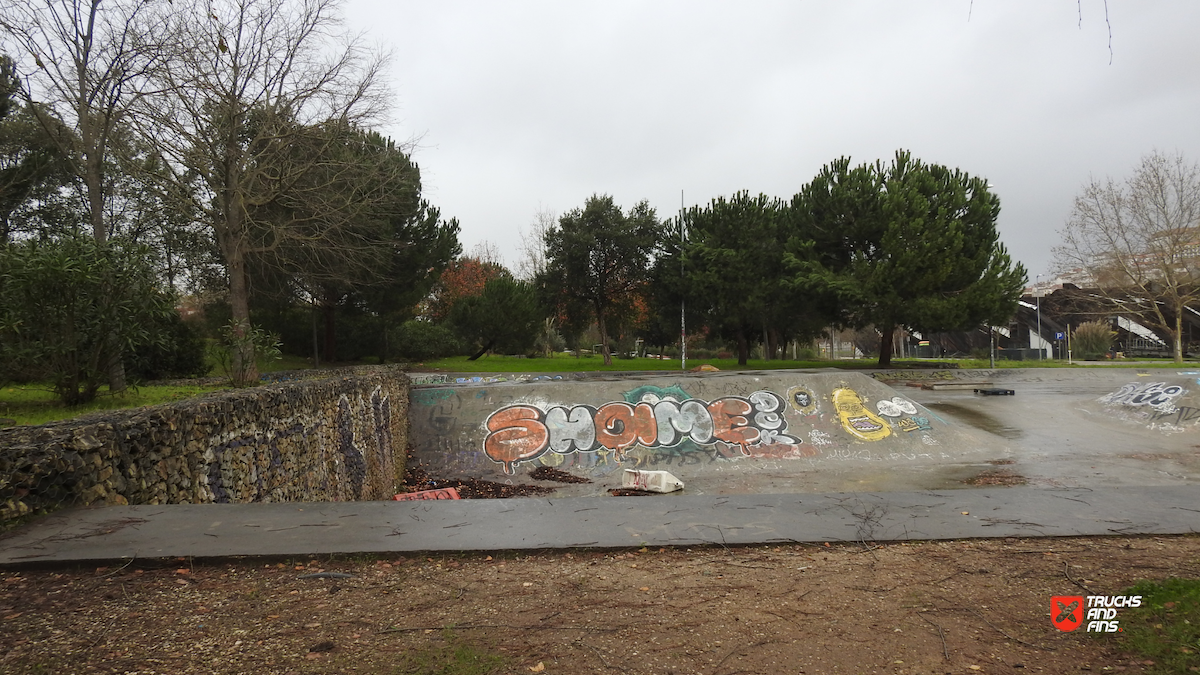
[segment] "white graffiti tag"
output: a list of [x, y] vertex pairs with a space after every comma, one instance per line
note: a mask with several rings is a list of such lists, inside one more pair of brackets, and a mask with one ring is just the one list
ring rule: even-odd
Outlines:
[[879, 400], [876, 405], [878, 412], [882, 415], [889, 417], [899, 417], [902, 415], [914, 415], [917, 411], [915, 405], [910, 401], [898, 396], [888, 400]]
[[820, 447], [833, 445], [833, 441], [830, 435], [819, 430], [814, 429], [810, 431], [809, 438], [812, 445]]
[[1126, 384], [1117, 391], [1102, 397], [1100, 401], [1107, 404], [1118, 404], [1132, 406], [1148, 406], [1156, 408], [1171, 404], [1175, 399], [1186, 391], [1183, 387], [1176, 385], [1168, 385], [1164, 382], [1153, 382], [1144, 384], [1136, 383]]

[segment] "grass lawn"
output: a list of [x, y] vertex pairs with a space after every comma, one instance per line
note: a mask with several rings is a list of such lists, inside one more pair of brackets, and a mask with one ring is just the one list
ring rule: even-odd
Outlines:
[[[49, 383], [11, 384], [0, 387], [0, 417], [14, 420], [17, 425], [36, 425], [58, 420], [71, 418], [95, 411], [132, 408], [172, 402], [228, 388], [226, 383], [207, 385], [200, 384], [177, 386], [148, 386], [130, 387], [127, 391], [117, 394], [109, 394], [107, 387], [102, 387], [96, 399], [80, 406], [68, 407], [58, 402]], [[311, 368], [311, 361], [301, 357], [286, 356], [276, 360], [260, 360], [258, 372], [262, 373]], [[210, 371], [210, 376], [221, 377], [216, 371]]]
[[223, 386], [146, 386], [130, 389], [125, 392], [113, 395], [102, 389], [99, 396], [90, 403], [74, 407], [67, 407], [58, 402], [49, 386], [44, 384], [10, 385], [0, 388], [0, 417], [12, 419], [19, 425], [36, 425], [102, 410], [130, 408], [177, 401], [224, 388]]
[[[414, 370], [432, 369], [449, 372], [513, 373], [603, 371], [613, 372], [636, 371], [680, 371], [680, 359], [661, 360], [654, 358], [614, 358], [611, 366], [605, 366], [599, 355], [585, 355], [578, 358], [566, 353], [560, 353], [551, 358], [529, 358], [509, 356], [488, 355], [471, 362], [464, 356], [432, 360], [413, 365]], [[739, 366], [736, 359], [687, 359], [688, 370], [707, 363], [722, 371], [825, 368], [866, 369], [877, 369], [877, 359], [840, 360], [836, 361], [749, 360], [746, 366]], [[1101, 364], [1116, 365], [1120, 362], [1076, 362], [1072, 364], [1055, 360], [1029, 361], [996, 360], [996, 368], [1055, 368], [1108, 367]], [[929, 363], [956, 363], [960, 369], [990, 369], [988, 359], [937, 359], [926, 361], [904, 359], [893, 361], [892, 368], [927, 367]], [[1178, 366], [1167, 359], [1161, 362], [1128, 364], [1130, 368], [1173, 368]], [[1190, 367], [1186, 361], [1183, 367]]]

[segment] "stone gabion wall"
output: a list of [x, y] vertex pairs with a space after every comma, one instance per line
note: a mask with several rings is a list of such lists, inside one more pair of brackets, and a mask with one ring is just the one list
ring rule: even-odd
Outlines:
[[407, 439], [408, 379], [398, 367], [380, 366], [318, 372], [323, 376], [216, 393], [170, 404], [101, 413], [35, 427], [17, 427], [0, 430], [0, 522], [33, 512], [65, 505], [377, 500], [391, 498], [402, 480]]

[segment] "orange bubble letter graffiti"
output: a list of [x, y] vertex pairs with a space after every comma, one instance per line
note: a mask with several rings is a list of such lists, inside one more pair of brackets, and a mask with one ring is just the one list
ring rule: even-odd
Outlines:
[[515, 465], [521, 462], [535, 459], [545, 452], [548, 447], [549, 436], [548, 431], [542, 420], [543, 412], [536, 407], [517, 405], [498, 410], [487, 419], [486, 424], [489, 433], [484, 442], [485, 452], [492, 460], [503, 464], [503, 469], [506, 474], [515, 474]]
[[596, 442], [607, 449], [617, 451], [618, 460], [623, 450], [636, 442], [635, 416], [633, 406], [623, 402], [614, 402], [600, 406], [595, 416]]
[[760, 434], [759, 429], [751, 425], [746, 416], [754, 409], [747, 400], [740, 398], [729, 397], [719, 399], [709, 404], [708, 411], [713, 421], [714, 429], [713, 436], [717, 439], [733, 445], [739, 445], [744, 455], [750, 454], [746, 446], [758, 442]]

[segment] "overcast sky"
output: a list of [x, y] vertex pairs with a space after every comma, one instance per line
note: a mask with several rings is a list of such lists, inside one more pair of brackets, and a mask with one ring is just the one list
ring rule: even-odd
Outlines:
[[384, 131], [398, 139], [421, 138], [413, 156], [421, 168], [427, 198], [461, 223], [464, 250], [486, 240], [497, 245], [510, 268], [517, 264], [519, 237], [542, 208], [562, 213], [581, 206], [591, 194], [611, 194], [625, 209], [645, 198], [664, 219], [678, 214], [681, 192], [688, 207], [742, 190], [788, 198], [830, 161], [848, 155], [855, 164], [890, 159], [897, 149], [989, 179], [1001, 200], [1001, 240], [1033, 276], [1049, 270], [1058, 230], [1070, 214], [1073, 198], [1091, 177], [1127, 177], [1141, 156], [1157, 149], [1200, 161], [1200, 2], [1108, 1], [1088, 0], [959, 0], [884, 2], [563, 2], [346, 0], [347, 24], [392, 51], [391, 80], [397, 107]]

